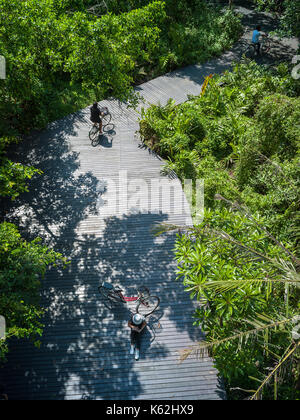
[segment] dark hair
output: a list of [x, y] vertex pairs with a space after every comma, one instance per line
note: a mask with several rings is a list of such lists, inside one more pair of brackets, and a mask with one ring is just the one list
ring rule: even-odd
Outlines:
[[261, 26], [259, 24], [256, 28], [256, 30], [260, 31], [261, 30]]
[[93, 107], [96, 108], [98, 107], [98, 103], [96, 102], [94, 102]]

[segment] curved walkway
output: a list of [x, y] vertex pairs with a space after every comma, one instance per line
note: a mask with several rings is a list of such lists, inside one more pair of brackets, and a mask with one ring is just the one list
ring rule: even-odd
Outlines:
[[[45, 278], [43, 293], [43, 305], [48, 308], [45, 319], [45, 329], [40, 349], [36, 349], [28, 342], [17, 342], [12, 347], [7, 365], [3, 371], [10, 399], [217, 399], [225, 397], [211, 359], [196, 360], [191, 358], [178, 365], [178, 351], [202, 338], [199, 329], [193, 326], [192, 314], [194, 307], [180, 282], [175, 282], [176, 268], [173, 259], [174, 233], [155, 238], [149, 230], [157, 223], [165, 222], [191, 225], [190, 213], [178, 179], [166, 180], [160, 173], [163, 163], [158, 157], [141, 147], [135, 133], [138, 128], [138, 114], [113, 100], [100, 103], [108, 106], [114, 118], [99, 146], [92, 148], [88, 139], [88, 108], [50, 125], [47, 130], [29, 139], [20, 151], [20, 160], [42, 169], [45, 174], [31, 182], [30, 193], [23, 195], [6, 214], [6, 220], [16, 222], [34, 237], [38, 235], [47, 238], [48, 243], [70, 258], [71, 263], [66, 270], [52, 269]], [[142, 342], [141, 358], [137, 363], [129, 353], [128, 309], [121, 307], [110, 313], [99, 300], [97, 287], [102, 279], [122, 286], [128, 295], [133, 295], [135, 287], [144, 284], [161, 297], [161, 308], [151, 320]], [[205, 76], [228, 69], [243, 47], [243, 38], [230, 52], [204, 65], [189, 66], [146, 83], [137, 88], [147, 102], [165, 102], [172, 96], [178, 103], [187, 99], [188, 94], [199, 94]], [[170, 196], [167, 189], [157, 195], [158, 183], [163, 181], [174, 188]]]

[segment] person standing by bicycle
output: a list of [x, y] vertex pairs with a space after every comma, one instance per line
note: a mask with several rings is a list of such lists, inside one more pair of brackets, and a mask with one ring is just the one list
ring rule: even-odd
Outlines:
[[99, 131], [100, 135], [103, 134], [102, 129], [102, 122], [101, 118], [102, 114], [98, 106], [98, 104], [96, 101], [90, 109], [91, 113], [90, 120], [95, 124], [99, 124]]
[[258, 25], [254, 31], [253, 30], [252, 39], [252, 43], [254, 44], [255, 48], [256, 51], [259, 56], [260, 53], [260, 46], [261, 48], [260, 38], [263, 34], [263, 32], [261, 32], [261, 26]]
[[130, 349], [130, 353], [131, 355], [135, 354], [135, 360], [139, 360], [140, 350], [140, 345], [141, 335], [144, 330], [145, 326], [147, 325], [144, 316], [137, 313], [132, 316], [131, 320], [128, 321], [128, 325], [131, 330], [130, 338], [131, 344]]

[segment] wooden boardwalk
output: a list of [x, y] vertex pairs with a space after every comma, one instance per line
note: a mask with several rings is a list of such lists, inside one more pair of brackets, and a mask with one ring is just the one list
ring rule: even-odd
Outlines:
[[[49, 244], [70, 258], [71, 262], [66, 270], [52, 269], [46, 276], [43, 286], [43, 305], [47, 310], [41, 348], [36, 350], [30, 342], [14, 342], [4, 371], [8, 394], [11, 399], [211, 399], [219, 399], [223, 395], [211, 359], [197, 360], [190, 358], [182, 364], [178, 364], [178, 352], [202, 337], [199, 329], [193, 326], [192, 314], [194, 306], [180, 282], [175, 282], [176, 266], [173, 260], [174, 233], [155, 238], [150, 230], [155, 224], [163, 222], [183, 224], [192, 224], [187, 203], [184, 214], [178, 203], [178, 191], [184, 199], [180, 183], [176, 178], [170, 180], [159, 174], [164, 162], [160, 158], [143, 148], [135, 134], [138, 127], [136, 112], [128, 110], [112, 100], [102, 102], [111, 110], [113, 117], [112, 123], [99, 145], [92, 147], [88, 138], [88, 109], [52, 124], [46, 131], [33, 137], [27, 145], [28, 150], [19, 151], [25, 161], [43, 169], [44, 175], [33, 180], [29, 191], [6, 212], [6, 220], [15, 221], [34, 237], [40, 235], [47, 238]], [[129, 296], [134, 295], [137, 285], [146, 285], [161, 298], [161, 304], [143, 336], [140, 361], [136, 361], [129, 354], [129, 307], [119, 307], [110, 313], [98, 297], [97, 286], [104, 280], [119, 284]], [[201, 84], [172, 75], [144, 84], [140, 90], [147, 101], [165, 101], [176, 93], [178, 102], [186, 99], [187, 92], [198, 94]], [[177, 189], [177, 194], [152, 194], [153, 184], [163, 180]], [[132, 191], [140, 190], [141, 207], [135, 206], [129, 190], [126, 206], [125, 179]], [[118, 200], [113, 199], [116, 191]]]
[[[138, 114], [112, 100], [101, 103], [108, 106], [113, 116], [112, 123], [99, 145], [92, 147], [88, 138], [88, 108], [52, 124], [45, 131], [34, 136], [21, 146], [19, 160], [43, 169], [44, 175], [31, 181], [29, 193], [24, 195], [5, 211], [5, 219], [16, 223], [33, 237], [40, 235], [54, 248], [70, 258], [71, 263], [66, 270], [51, 269], [43, 282], [42, 303], [47, 308], [41, 348], [36, 350], [30, 342], [12, 342], [8, 361], [1, 373], [10, 399], [103, 399], [108, 400], [169, 399], [222, 399], [224, 395], [211, 359], [196, 360], [190, 357], [183, 364], [178, 364], [178, 352], [201, 338], [201, 332], [193, 324], [192, 315], [195, 303], [191, 301], [180, 282], [175, 282], [176, 266], [173, 259], [174, 233], [155, 238], [149, 230], [158, 223], [192, 224], [187, 204], [183, 213], [178, 197], [182, 196], [181, 186], [176, 178], [169, 181], [160, 174], [163, 163], [157, 156], [142, 148], [134, 132], [138, 129]], [[137, 363], [129, 353], [129, 330], [127, 326], [130, 307], [119, 307], [110, 313], [98, 298], [97, 287], [102, 280], [118, 284], [124, 289], [127, 296], [134, 295], [137, 285], [146, 285], [161, 298], [160, 308], [150, 322], [142, 341], [141, 358]], [[205, 76], [228, 69], [234, 59], [239, 56], [242, 44], [238, 43], [232, 51], [202, 66], [190, 66], [148, 82], [137, 88], [147, 102], [165, 103], [171, 96], [178, 103], [186, 100], [188, 94], [199, 94]], [[163, 180], [171, 183], [177, 193], [158, 196], [151, 193], [154, 184]], [[141, 204], [126, 200], [126, 185], [130, 185], [131, 191], [138, 190]]]

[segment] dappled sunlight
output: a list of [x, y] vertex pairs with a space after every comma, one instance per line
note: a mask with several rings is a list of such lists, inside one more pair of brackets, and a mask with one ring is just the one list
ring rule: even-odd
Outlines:
[[[43, 321], [45, 325], [40, 348], [35, 348], [28, 342], [14, 342], [7, 366], [10, 370], [17, 360], [16, 371], [11, 371], [12, 389], [11, 395], [22, 393], [23, 398], [82, 399], [136, 398], [145, 392], [144, 368], [150, 369], [149, 363], [161, 362], [165, 359], [175, 364], [178, 357], [177, 349], [186, 345], [186, 341], [200, 337], [188, 316], [192, 309], [189, 298], [179, 283], [175, 283], [175, 266], [173, 260], [174, 233], [156, 237], [151, 232], [153, 225], [168, 221], [169, 215], [161, 213], [155, 214], [140, 211], [103, 218], [101, 210], [108, 197], [107, 183], [103, 177], [93, 175], [94, 170], [83, 172], [81, 166], [81, 155], [76, 150], [76, 138], [73, 127], [67, 128], [69, 123], [75, 124], [72, 118], [69, 122], [60, 122], [28, 144], [23, 143], [22, 148], [35, 146], [29, 155], [20, 148], [20, 156], [28, 156], [23, 160], [43, 170], [43, 175], [33, 179], [29, 193], [23, 194], [6, 213], [7, 220], [17, 222], [31, 237], [42, 236], [55, 250], [68, 257], [69, 263], [65, 269], [51, 267], [43, 281], [42, 303], [46, 311]], [[138, 363], [129, 355], [129, 330], [127, 324], [136, 303], [120, 304], [110, 312], [99, 298], [98, 287], [104, 280], [120, 286], [126, 296], [137, 296], [137, 286], [145, 285], [162, 300], [159, 309], [150, 319], [142, 340], [141, 357]], [[174, 347], [172, 336], [179, 333], [183, 336]]]

